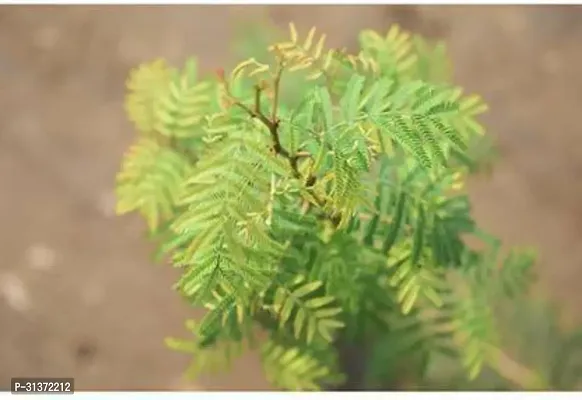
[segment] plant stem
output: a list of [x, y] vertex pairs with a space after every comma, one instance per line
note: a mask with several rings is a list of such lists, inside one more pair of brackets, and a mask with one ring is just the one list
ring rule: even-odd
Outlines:
[[550, 390], [549, 386], [543, 377], [539, 374], [517, 362], [501, 350], [498, 348], [492, 346], [488, 349], [491, 355], [491, 359], [489, 365], [493, 369], [501, 376], [509, 381], [526, 390]]

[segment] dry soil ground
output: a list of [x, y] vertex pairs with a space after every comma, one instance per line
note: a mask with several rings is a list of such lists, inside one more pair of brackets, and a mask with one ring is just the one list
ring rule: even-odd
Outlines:
[[[0, 11], [0, 284], [0, 387], [6, 387], [10, 376], [23, 375], [75, 376], [79, 387], [98, 389], [134, 389], [183, 387], [179, 380], [187, 359], [163, 348], [162, 338], [169, 334], [181, 335], [183, 319], [191, 313], [169, 289], [175, 276], [171, 269], [153, 266], [148, 260], [149, 248], [140, 235], [144, 226], [135, 218], [112, 217], [112, 185], [120, 157], [133, 136], [122, 110], [123, 82], [130, 66], [161, 55], [177, 62], [195, 52], [207, 68], [226, 62], [235, 20], [266, 13], [280, 25], [294, 19], [299, 26], [319, 25], [339, 44], [353, 45], [356, 31], [364, 26], [385, 29], [391, 21], [398, 21], [406, 27], [447, 39], [455, 62], [457, 81], [483, 94], [492, 106], [486, 122], [500, 144], [502, 159], [491, 177], [476, 180], [471, 187], [477, 216], [484, 225], [511, 243], [539, 245], [542, 256], [539, 268], [545, 289], [577, 318], [582, 317], [582, 187], [577, 176], [582, 173], [582, 133], [580, 128], [582, 101], [582, 9], [578, 7], [217, 7], [41, 7], [1, 6]], [[249, 389], [265, 387], [255, 358], [245, 357], [231, 376], [198, 383], [201, 388]]]

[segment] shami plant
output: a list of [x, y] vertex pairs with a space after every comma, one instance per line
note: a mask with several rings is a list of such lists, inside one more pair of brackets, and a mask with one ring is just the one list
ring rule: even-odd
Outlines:
[[[227, 72], [221, 69], [201, 78], [194, 58], [187, 61], [183, 69], [174, 69], [161, 60], [141, 65], [129, 74], [126, 109], [139, 134], [124, 159], [117, 181], [118, 213], [141, 212], [161, 253], [183, 272], [175, 288], [191, 305], [208, 309], [203, 319], [186, 323], [194, 338], [190, 340], [168, 339], [170, 347], [193, 353], [192, 373], [227, 367], [231, 359], [248, 346], [259, 348], [267, 377], [275, 387], [291, 390], [315, 390], [337, 387], [345, 378], [345, 366], [340, 362], [342, 346], [353, 343], [368, 357], [365, 376], [369, 379], [409, 362], [422, 374], [434, 355], [445, 354], [459, 359], [472, 379], [487, 365], [526, 389], [550, 387], [551, 383], [539, 374], [500, 360], [509, 358], [499, 349], [499, 332], [491, 303], [526, 290], [533, 258], [529, 252], [513, 251], [503, 257], [498, 240], [482, 232], [471, 217], [469, 200], [462, 188], [468, 174], [481, 164], [471, 147], [485, 132], [475, 118], [487, 109], [479, 96], [469, 96], [450, 83], [445, 49], [393, 27], [384, 36], [369, 30], [360, 33], [360, 53], [325, 48], [325, 37], [312, 29], [302, 38], [291, 23], [289, 39], [268, 46], [265, 59], [249, 58]], [[479, 246], [466, 245], [471, 236], [481, 241]], [[254, 336], [258, 329], [264, 333], [258, 341]]]

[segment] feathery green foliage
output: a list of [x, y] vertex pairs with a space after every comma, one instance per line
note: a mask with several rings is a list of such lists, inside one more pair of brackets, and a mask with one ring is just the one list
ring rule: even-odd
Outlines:
[[159, 243], [160, 249], [182, 273], [176, 288], [192, 305], [208, 309], [203, 320], [188, 325], [194, 340], [168, 340], [169, 346], [194, 354], [193, 373], [229, 366], [230, 359], [248, 346], [257, 346], [254, 336], [258, 327], [268, 335], [260, 346], [267, 376], [275, 386], [291, 390], [317, 390], [342, 381], [336, 345], [339, 339], [372, 342], [374, 359], [367, 374], [373, 377], [395, 366], [398, 361], [418, 354], [424, 369], [434, 354], [457, 355], [472, 379], [487, 365], [495, 365], [492, 355], [498, 352], [499, 336], [490, 301], [526, 289], [532, 257], [515, 251], [503, 264], [498, 258], [498, 243], [487, 239], [479, 252], [466, 244], [466, 237], [485, 238], [471, 217], [469, 200], [462, 190], [467, 174], [477, 164], [469, 146], [485, 132], [476, 119], [487, 108], [481, 100], [450, 84], [444, 46], [434, 46], [393, 26], [385, 36], [369, 30], [361, 33], [359, 54], [326, 48], [325, 37], [313, 29], [303, 36], [291, 24], [288, 39], [268, 46], [259, 58], [247, 58], [227, 74], [222, 70], [201, 78], [193, 58], [179, 71], [160, 61], [142, 65], [130, 74], [126, 109], [140, 136], [125, 157], [117, 183], [118, 213], [140, 211]]

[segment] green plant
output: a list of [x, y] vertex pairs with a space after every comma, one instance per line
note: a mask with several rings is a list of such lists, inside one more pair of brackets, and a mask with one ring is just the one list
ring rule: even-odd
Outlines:
[[[531, 254], [515, 252], [501, 257], [498, 241], [480, 231], [470, 215], [469, 201], [462, 188], [468, 174], [483, 163], [472, 150], [485, 131], [475, 118], [487, 109], [478, 96], [468, 96], [449, 82], [445, 50], [393, 27], [385, 36], [367, 30], [360, 34], [361, 52], [354, 56], [343, 50], [325, 49], [325, 36], [316, 37], [314, 28], [302, 40], [291, 24], [290, 39], [271, 45], [260, 60], [249, 58], [227, 74], [222, 70], [201, 80], [193, 58], [179, 71], [160, 61], [142, 65], [131, 73], [128, 83], [127, 112], [140, 135], [125, 157], [117, 181], [118, 213], [138, 211], [145, 217], [153, 239], [182, 273], [176, 288], [192, 305], [208, 309], [202, 321], [188, 321], [194, 340], [167, 340], [171, 347], [195, 354], [191, 373], [226, 367], [233, 356], [249, 345], [260, 347], [267, 376], [276, 387], [294, 390], [316, 390], [340, 384], [344, 371], [338, 360], [339, 343], [355, 343], [374, 356], [367, 363], [366, 377], [372, 386], [391, 369], [412, 362], [414, 370], [422, 374], [435, 354], [449, 354], [460, 360], [471, 378], [476, 377], [486, 364], [523, 388], [543, 388], [549, 385], [541, 375], [524, 368], [505, 368], [492, 302], [524, 291], [530, 278]], [[480, 251], [465, 243], [469, 235], [481, 240]], [[268, 335], [259, 344], [254, 338], [257, 326]]]

